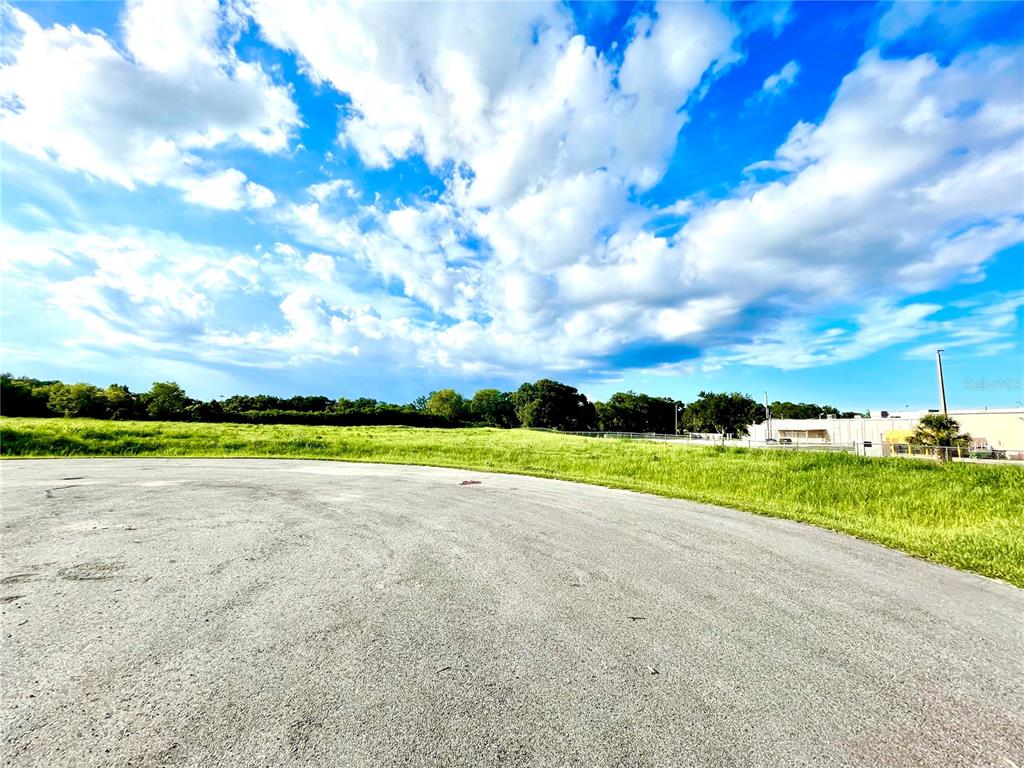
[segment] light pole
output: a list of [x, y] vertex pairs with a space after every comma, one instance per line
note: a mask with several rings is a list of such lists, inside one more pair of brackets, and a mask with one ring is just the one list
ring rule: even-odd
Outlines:
[[679, 436], [679, 431], [678, 418], [682, 407], [680, 403], [676, 402], [674, 405], [674, 418], [675, 430], [674, 434]]
[[942, 415], [948, 415], [944, 383], [941, 353], [945, 350], [941, 349], [936, 350], [938, 382]]
[[771, 438], [771, 416], [768, 401], [768, 395], [767, 391], [764, 391], [764, 401], [766, 425], [766, 441]]

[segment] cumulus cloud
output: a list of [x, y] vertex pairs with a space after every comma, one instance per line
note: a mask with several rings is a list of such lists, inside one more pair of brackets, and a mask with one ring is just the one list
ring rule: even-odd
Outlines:
[[[275, 45], [295, 52], [312, 78], [330, 84], [351, 98], [351, 109], [342, 126], [342, 139], [357, 149], [365, 163], [381, 167], [413, 155], [422, 155], [431, 167], [441, 170], [450, 161], [467, 180], [461, 188], [465, 203], [480, 206], [506, 205], [551, 180], [592, 173], [601, 168], [629, 183], [646, 189], [660, 178], [686, 115], [682, 108], [710, 68], [716, 71], [737, 58], [732, 46], [740, 31], [718, 8], [697, 4], [667, 4], [659, 7], [656, 18], [641, 16], [619, 69], [574, 32], [569, 14], [561, 6], [522, 3], [418, 6], [416, 23], [408, 23], [406, 7], [392, 4], [362, 5], [303, 3], [300, 9], [262, 0], [251, 0], [250, 9], [264, 37]], [[337, 29], [346, 30], [346, 46], [335, 45]]]
[[[435, 339], [434, 359], [444, 363], [520, 367], [600, 366], [605, 356], [652, 342], [734, 351], [717, 359], [799, 367], [866, 354], [926, 332], [930, 304], [901, 304], [907, 296], [982, 277], [987, 260], [1024, 237], [1020, 195], [1023, 128], [1018, 106], [1020, 51], [994, 48], [961, 56], [943, 67], [932, 56], [890, 60], [871, 50], [844, 80], [821, 123], [798, 123], [773, 158], [751, 168], [773, 170], [774, 181], [751, 184], [727, 199], [701, 203], [685, 199], [665, 208], [687, 217], [675, 234], [662, 238], [643, 225], [661, 212], [637, 207], [620, 194], [627, 181], [605, 168], [591, 173], [554, 176], [505, 203], [482, 210], [468, 204], [456, 181], [440, 201], [419, 203], [389, 212], [365, 205], [356, 216], [331, 217], [315, 206], [296, 207], [287, 215], [297, 236], [359, 257], [382, 275], [401, 280], [407, 294], [459, 322]], [[781, 350], [785, 331], [800, 339], [807, 315], [838, 306], [856, 311], [868, 300], [899, 321], [875, 328], [866, 317], [858, 334], [831, 337], [827, 349], [786, 356]], [[751, 327], [751, 309], [787, 321]], [[487, 248], [471, 252], [465, 243], [481, 237]]]
[[227, 14], [217, 2], [165, 3], [140, 0], [129, 4], [123, 18], [124, 52], [102, 34], [56, 24], [45, 29], [28, 14], [10, 6], [3, 11], [9, 46], [0, 74], [0, 140], [32, 156], [133, 189], [138, 185], [166, 184], [183, 190], [188, 201], [220, 208], [259, 207], [273, 203], [272, 194], [234, 168], [209, 174], [203, 152], [230, 145], [248, 146], [263, 152], [281, 152], [300, 121], [287, 87], [274, 84], [260, 66], [240, 60], [218, 40]]
[[176, 180], [173, 185], [184, 191], [184, 199], [189, 202], [224, 210], [239, 210], [243, 208], [264, 208], [274, 205], [276, 198], [272, 191], [267, 188], [248, 180], [244, 173], [234, 168], [207, 176]]
[[335, 272], [335, 263], [333, 257], [326, 254], [313, 252], [307, 258], [305, 266], [305, 271], [317, 277], [324, 282], [329, 282], [334, 278]]
[[[821, 120], [797, 123], [772, 156], [749, 167], [749, 182], [717, 200], [698, 195], [652, 207], [643, 198], [663, 177], [694, 104], [741, 55], [742, 29], [720, 5], [667, 4], [638, 12], [621, 51], [606, 55], [577, 34], [563, 5], [492, 4], [416, 6], [414, 24], [408, 7], [389, 4], [288, 6], [255, 0], [228, 6], [131, 4], [124, 18], [124, 54], [104, 36], [58, 25], [47, 29], [12, 10], [22, 36], [3, 72], [5, 140], [24, 151], [129, 187], [158, 183], [179, 189], [189, 202], [228, 210], [273, 207], [274, 237], [294, 237], [259, 255], [204, 252], [159, 240], [172, 256], [161, 266], [146, 257], [159, 239], [105, 233], [91, 245], [78, 234], [38, 236], [11, 269], [64, 269], [51, 298], [96, 335], [127, 333], [139, 343], [201, 348], [215, 358], [268, 366], [344, 356], [438, 366], [469, 373], [605, 370], [633, 349], [653, 350], [642, 365], [651, 371], [693, 370], [700, 352], [706, 366], [754, 364], [793, 368], [839, 362], [947, 332], [951, 343], [1004, 344], [1017, 309], [975, 314], [977, 333], [956, 335], [936, 303], [912, 297], [963, 280], [981, 280], [992, 255], [1024, 239], [1021, 199], [1024, 131], [1019, 98], [1021, 51], [992, 47], [953, 58], [890, 58], [872, 49], [843, 80]], [[441, 192], [364, 199], [351, 180], [327, 179], [300, 188], [284, 202], [235, 167], [206, 168], [208, 151], [241, 145], [270, 153], [284, 150], [299, 120], [287, 90], [230, 51], [236, 12], [251, 15], [265, 40], [295, 54], [309, 78], [344, 95], [338, 140], [371, 168], [422, 159], [437, 177]], [[764, 93], [779, 93], [794, 83], [800, 68], [794, 60], [764, 81]], [[66, 83], [34, 82], [52, 54], [73, 70]], [[254, 302], [259, 311], [221, 311], [225, 297]], [[818, 315], [854, 319], [822, 327]], [[118, 256], [122, 268], [103, 260], [103, 248]], [[189, 85], [209, 78], [210, 92]], [[171, 95], [185, 112], [166, 109]], [[114, 117], [101, 125], [99, 107]]]
[[[4, 228], [6, 248], [2, 265], [6, 288], [39, 292], [48, 307], [70, 319], [77, 334], [67, 341], [82, 348], [141, 352], [240, 365], [280, 366], [359, 355], [372, 360], [417, 359], [418, 349], [430, 347], [427, 337], [435, 327], [428, 322], [417, 325], [410, 321], [408, 308], [392, 297], [358, 294], [339, 284], [333, 256], [315, 252], [306, 255], [286, 243], [277, 243], [272, 255], [245, 254], [192, 242], [157, 231], [117, 230], [81, 233], [58, 230], [26, 232]], [[277, 319], [259, 310], [269, 302], [278, 309]]]

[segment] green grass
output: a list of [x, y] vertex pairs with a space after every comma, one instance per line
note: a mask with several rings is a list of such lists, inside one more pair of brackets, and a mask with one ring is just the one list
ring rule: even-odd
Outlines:
[[926, 460], [861, 458], [847, 454], [748, 449], [699, 448], [577, 437], [521, 430], [309, 427], [305, 426], [114, 422], [79, 419], [4, 419], [0, 419], [0, 450], [5, 457], [88, 456], [255, 457], [300, 458], [428, 465], [524, 474], [582, 482], [704, 502], [807, 523], [870, 540], [925, 559], [997, 578], [1024, 588], [1024, 467], [955, 463], [942, 466]]

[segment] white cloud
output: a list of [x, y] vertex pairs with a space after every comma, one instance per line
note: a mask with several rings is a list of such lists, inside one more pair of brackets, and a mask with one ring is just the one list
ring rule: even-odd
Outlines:
[[265, 208], [273, 205], [276, 200], [275, 195], [267, 188], [247, 180], [245, 174], [235, 169], [230, 169], [200, 178], [192, 178], [175, 182], [174, 185], [184, 191], [184, 198], [189, 202], [223, 210], [239, 210], [245, 208]]
[[331, 181], [314, 184], [306, 187], [306, 192], [317, 201], [321, 203], [325, 203], [340, 193], [343, 193], [348, 198], [352, 200], [358, 199], [361, 195], [360, 191], [356, 189], [351, 181], [344, 179], [331, 180]]
[[[790, 367], [848, 359], [910, 340], [930, 330], [931, 304], [903, 302], [917, 293], [983, 277], [986, 261], [1024, 236], [1020, 196], [1022, 124], [1016, 104], [1020, 52], [992, 49], [958, 58], [943, 68], [932, 57], [889, 61], [870, 51], [844, 80], [829, 111], [819, 124], [798, 124], [767, 166], [782, 173], [773, 182], [749, 184], [733, 197], [712, 202], [681, 201], [664, 209], [687, 216], [678, 233], [664, 238], [644, 229], [645, 222], [663, 211], [644, 211], [617, 196], [624, 181], [607, 171], [556, 177], [507, 203], [481, 212], [464, 204], [458, 189], [440, 200], [386, 212], [369, 205], [350, 217], [329, 217], [315, 205], [295, 207], [287, 214], [297, 236], [325, 248], [356, 256], [384, 277], [401, 279], [406, 294], [459, 321], [420, 354], [442, 365], [508, 370], [600, 366], [603, 357], [651, 341], [709, 350], [716, 363], [748, 361]], [[856, 333], [817, 340], [805, 317], [839, 308], [855, 312], [866, 304], [888, 319], [880, 325], [864, 316]], [[782, 322], [749, 325], [762, 308]], [[483, 252], [469, 251], [464, 244], [476, 235], [486, 238]], [[787, 332], [804, 352], [786, 354]]]
[[[692, 370], [694, 350], [705, 351], [704, 365], [761, 364], [787, 368], [833, 363], [945, 333], [951, 344], [1003, 345], [1016, 309], [973, 324], [990, 330], [957, 335], [936, 304], [911, 297], [962, 280], [981, 280], [992, 255], [1024, 238], [1021, 199], [1024, 130], [1019, 97], [1020, 51], [989, 48], [941, 64], [931, 56], [890, 60], [871, 50], [842, 82], [826, 115], [818, 123], [798, 123], [771, 159], [752, 165], [750, 180], [722, 199], [697, 196], [651, 208], [642, 194], [662, 178], [693, 104], [737, 58], [738, 26], [717, 6], [669, 3], [636, 18], [621, 59], [603, 55], [575, 33], [564, 7], [523, 5], [417, 6], [414, 24], [408, 6], [314, 4], [304, 10], [256, 0], [248, 6], [269, 42], [295, 52], [311, 77], [348, 95], [339, 138], [372, 166], [421, 156], [442, 180], [441, 193], [367, 202], [348, 179], [313, 183], [269, 214], [297, 243], [280, 242], [259, 256], [195, 251], [157, 238], [105, 233], [91, 245], [79, 235], [46, 235], [12, 270], [83, 268], [82, 274], [54, 279], [55, 298], [98, 339], [120, 332], [137, 343], [186, 349], [205, 344], [216, 359], [272, 365], [349, 355], [474, 372], [597, 371], [633, 347], [664, 349], [665, 362], [644, 360], [647, 371]], [[200, 172], [208, 149], [240, 145], [282, 151], [298, 120], [288, 94], [256, 66], [239, 62], [221, 40], [237, 31], [221, 6], [132, 6], [125, 17], [125, 55], [104, 37], [71, 28], [29, 29], [19, 49], [68, 57], [76, 88], [38, 84], [47, 98], [5, 116], [19, 148], [127, 186], [158, 183], [179, 188], [189, 202], [229, 210], [275, 206], [275, 195], [233, 167]], [[124, 136], [92, 130], [89, 114], [107, 98]], [[28, 54], [3, 70], [4, 93], [15, 93], [34, 59]], [[764, 82], [765, 93], [792, 85], [800, 68], [792, 61]], [[276, 312], [253, 320], [233, 302], [253, 295]], [[160, 99], [180, 88], [186, 115], [168, 114]], [[209, 75], [214, 93], [194, 94], [186, 83]], [[133, 98], [98, 86], [117, 75]], [[221, 100], [244, 102], [252, 112], [239, 117]], [[163, 247], [172, 253], [165, 265], [152, 260]], [[38, 122], [52, 113], [56, 129]]]
[[[369, 165], [386, 166], [397, 159], [420, 153], [435, 170], [452, 161], [459, 175], [464, 168], [470, 175], [462, 188], [464, 202], [477, 206], [507, 205], [550, 182], [604, 169], [628, 183], [648, 188], [659, 179], [686, 116], [682, 108], [709, 68], [718, 69], [736, 58], [732, 46], [739, 30], [718, 8], [696, 4], [667, 4], [659, 7], [657, 19], [641, 18], [620, 70], [573, 33], [570, 16], [561, 6], [513, 3], [458, 6], [439, 4], [417, 6], [415, 23], [409, 23], [406, 6], [387, 4], [353, 5], [305, 3], [300, 8], [255, 0], [250, 5], [263, 35], [274, 45], [297, 52], [311, 76], [349, 95], [353, 106], [342, 127], [342, 135]], [[346, 46], [336, 45], [337, 29], [346, 29]]]
[[23, 153], [133, 189], [138, 185], [165, 184], [186, 190], [186, 199], [203, 204], [225, 198], [203, 192], [206, 185], [232, 185], [236, 192], [227, 208], [243, 205], [267, 206], [271, 193], [256, 183], [239, 193], [245, 176], [233, 168], [207, 179], [201, 152], [236, 143], [265, 152], [283, 151], [300, 119], [286, 87], [275, 85], [259, 66], [239, 60], [229, 48], [219, 47], [218, 33], [226, 12], [212, 0], [192, 3], [130, 2], [123, 19], [126, 52], [121, 52], [107, 36], [57, 24], [45, 29], [25, 12], [9, 7], [3, 11], [12, 31], [0, 77], [0, 139]]
[[942, 308], [937, 304], [914, 304], [898, 307], [884, 300], [872, 300], [865, 309], [854, 317], [854, 328], [849, 331], [834, 328], [823, 332], [816, 331], [805, 321], [793, 319], [782, 321], [757, 334], [751, 341], [730, 346], [722, 352], [711, 356], [708, 363], [712, 368], [726, 364], [762, 365], [789, 370], [825, 365], [857, 359], [899, 343], [913, 340], [933, 330], [936, 326], [929, 318]]
[[971, 306], [965, 314], [937, 323], [932, 333], [932, 341], [909, 350], [905, 357], [917, 359], [933, 357], [937, 348], [948, 349], [966, 348], [980, 356], [988, 356], [1016, 348], [1020, 343], [1020, 312], [1024, 304], [1024, 290], [1012, 293], [984, 295]]
[[334, 278], [335, 272], [335, 263], [333, 257], [326, 254], [313, 252], [307, 258], [305, 266], [305, 271], [315, 276], [324, 282], [329, 282]]
[[991, 11], [989, 4], [978, 2], [930, 2], [926, 0], [911, 2], [897, 0], [891, 3], [885, 14], [879, 19], [876, 30], [877, 38], [883, 42], [893, 41], [924, 27], [933, 37], [937, 34], [943, 37], [956, 39], [966, 34], [976, 21]]
[[793, 4], [790, 0], [780, 1], [767, 2], [755, 2], [746, 4], [737, 10], [746, 30], [753, 32], [763, 27], [769, 27], [776, 38], [793, 19]]
[[798, 62], [792, 59], [782, 67], [780, 71], [769, 76], [763, 81], [762, 93], [769, 95], [777, 95], [787, 90], [793, 85], [800, 70]]
[[[67, 343], [79, 349], [136, 350], [151, 355], [241, 365], [281, 366], [354, 355], [377, 361], [416, 360], [419, 350], [430, 348], [430, 337], [438, 331], [432, 323], [412, 323], [408, 306], [391, 296], [357, 294], [338, 282], [334, 258], [317, 252], [304, 256], [286, 243], [276, 243], [273, 255], [258, 257], [194, 243], [156, 231], [117, 230], [89, 233], [50, 230], [27, 233], [5, 228], [5, 289], [41, 291], [41, 300], [66, 318], [72, 330]], [[252, 309], [264, 306], [268, 297], [275, 299], [280, 313], [278, 320]]]
[[930, 340], [909, 350], [905, 357], [917, 359], [933, 358], [936, 348], [970, 348], [969, 354], [984, 355], [994, 348], [1006, 349], [1016, 347], [1018, 323], [1017, 313], [1024, 304], [1024, 293], [990, 296], [954, 319], [941, 319], [944, 307], [936, 304], [916, 303], [898, 306], [884, 300], [874, 300], [854, 317], [852, 329], [833, 328], [822, 331], [814, 329], [806, 322], [788, 320], [771, 327], [747, 343], [737, 344], [713, 356], [708, 362], [713, 366], [729, 364], [767, 365], [785, 370], [792, 370], [854, 360], [877, 352], [893, 345], [923, 338]]

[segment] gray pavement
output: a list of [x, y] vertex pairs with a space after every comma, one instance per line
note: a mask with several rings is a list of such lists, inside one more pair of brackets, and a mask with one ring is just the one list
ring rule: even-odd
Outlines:
[[554, 481], [453, 470], [297, 461], [213, 460], [64, 460], [1, 462], [2, 756], [6, 765], [29, 766], [493, 766], [1006, 766], [1024, 765], [1024, 591], [811, 527], [690, 503]]

